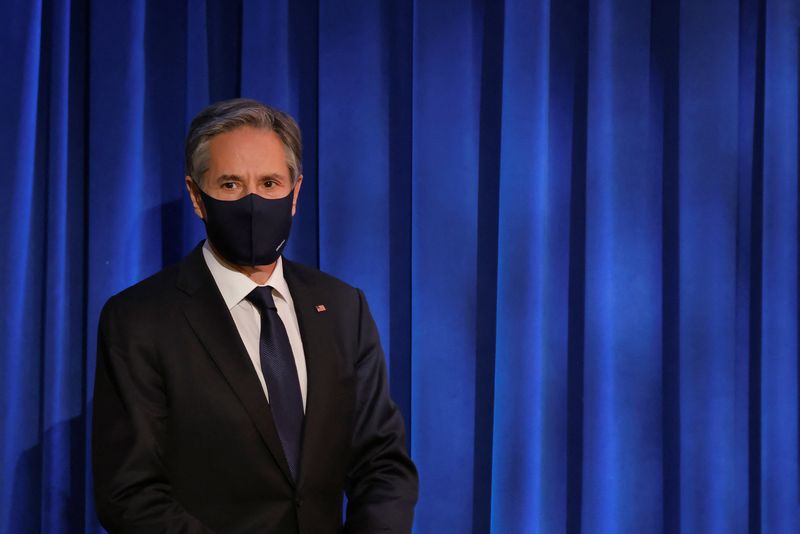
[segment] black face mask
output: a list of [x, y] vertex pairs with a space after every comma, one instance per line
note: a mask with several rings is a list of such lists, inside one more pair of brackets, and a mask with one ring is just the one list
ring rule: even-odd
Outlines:
[[244, 266], [267, 265], [276, 261], [284, 248], [289, 236], [292, 219], [293, 190], [285, 198], [275, 199], [267, 199], [255, 194], [250, 194], [237, 200], [225, 201], [212, 198], [200, 190], [206, 213], [204, 221], [208, 237], [217, 252], [225, 259], [231, 263]]

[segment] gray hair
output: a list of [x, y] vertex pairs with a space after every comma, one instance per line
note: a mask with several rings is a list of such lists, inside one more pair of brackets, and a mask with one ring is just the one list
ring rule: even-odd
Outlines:
[[300, 130], [294, 119], [286, 113], [263, 104], [255, 100], [238, 98], [214, 103], [203, 110], [193, 120], [188, 131], [185, 147], [185, 172], [200, 186], [202, 182], [202, 177], [209, 167], [208, 143], [215, 136], [245, 126], [273, 131], [279, 138], [284, 146], [287, 166], [289, 170], [292, 186], [302, 172], [302, 146]]

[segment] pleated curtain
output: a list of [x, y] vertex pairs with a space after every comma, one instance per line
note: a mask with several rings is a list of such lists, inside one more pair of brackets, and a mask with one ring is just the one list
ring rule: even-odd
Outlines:
[[0, 248], [0, 532], [99, 532], [92, 499], [89, 433], [98, 313], [106, 298], [179, 259], [205, 236], [193, 213], [183, 185], [183, 142], [189, 120], [209, 102], [239, 96], [258, 98], [298, 118], [304, 135], [304, 183], [286, 256], [336, 275], [365, 291], [386, 348], [393, 397], [403, 412], [422, 487], [414, 526], [417, 533], [797, 533], [800, 529], [798, 314], [798, 218], [800, 6], [796, 0], [439, 0], [435, 1], [7, 0], [0, 7]]

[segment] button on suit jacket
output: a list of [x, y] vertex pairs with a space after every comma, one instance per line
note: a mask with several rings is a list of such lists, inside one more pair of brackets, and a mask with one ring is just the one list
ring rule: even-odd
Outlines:
[[[284, 260], [284, 274], [293, 297], [307, 362], [308, 394], [298, 480], [291, 477], [263, 390], [222, 297], [206, 265], [199, 245], [180, 265], [170, 267], [111, 298], [102, 310], [99, 329], [93, 428], [93, 468], [98, 516], [108, 532], [243, 533], [410, 532], [418, 488], [417, 473], [406, 452], [403, 419], [389, 397], [384, 358], [376, 328], [362, 292], [324, 273]], [[343, 495], [347, 494], [346, 524], [342, 523]]]

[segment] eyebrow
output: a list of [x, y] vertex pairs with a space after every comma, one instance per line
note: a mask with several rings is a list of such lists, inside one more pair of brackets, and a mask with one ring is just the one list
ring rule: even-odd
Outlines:
[[220, 183], [224, 181], [242, 181], [241, 177], [237, 175], [224, 174], [219, 176], [215, 179], [216, 183]]
[[272, 174], [263, 175], [259, 178], [262, 179], [273, 179], [284, 180], [287, 178], [286, 177], [279, 173], [270, 173]]

